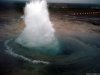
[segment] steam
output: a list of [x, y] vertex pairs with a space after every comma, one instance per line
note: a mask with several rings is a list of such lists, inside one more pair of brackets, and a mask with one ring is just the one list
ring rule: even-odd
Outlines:
[[58, 46], [58, 42], [56, 38], [55, 37], [55, 31], [53, 27], [53, 25], [50, 20], [49, 15], [47, 8], [47, 4], [46, 0], [40, 0], [42, 1], [38, 0], [34, 0], [36, 1], [31, 1], [31, 2], [26, 4], [24, 11], [24, 21], [26, 26], [25, 27], [23, 31], [20, 35], [16, 40], [17, 43], [23, 46], [28, 48], [41, 47], [45, 47], [49, 49], [50, 48], [51, 48], [57, 51], [58, 49], [59, 51]]

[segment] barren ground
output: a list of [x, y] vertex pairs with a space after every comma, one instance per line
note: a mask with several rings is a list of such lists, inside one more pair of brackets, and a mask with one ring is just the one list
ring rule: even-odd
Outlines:
[[[71, 35], [77, 35], [78, 33], [83, 34], [87, 34], [87, 33], [91, 34], [100, 35], [100, 26], [98, 26], [88, 23], [79, 21], [75, 21], [74, 19], [74, 21], [70, 20], [66, 17], [63, 16], [67, 14], [57, 13], [51, 13], [50, 16], [50, 18], [53, 24], [57, 34], [64, 35], [62, 36]], [[0, 27], [0, 37], [1, 41], [3, 39], [11, 38], [12, 37], [16, 37], [20, 32], [21, 34], [21, 32], [25, 26], [24, 21], [21, 19], [20, 18], [21, 14], [15, 13], [16, 12], [12, 13], [13, 12], [6, 13], [7, 12], [3, 13], [0, 13], [0, 17], [1, 21], [4, 20], [6, 21], [4, 22], [9, 21], [6, 23], [7, 24], [3, 26], [2, 24]]]

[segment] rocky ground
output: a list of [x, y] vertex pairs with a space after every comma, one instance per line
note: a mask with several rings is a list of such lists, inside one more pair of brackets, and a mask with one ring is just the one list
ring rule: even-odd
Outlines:
[[[90, 23], [75, 20], [71, 20], [67, 17], [65, 17], [63, 16], [67, 14], [63, 13], [64, 14], [60, 13], [57, 13], [51, 12], [50, 14], [50, 18], [52, 22], [57, 33], [63, 35], [78, 35], [78, 33], [86, 34], [85, 33], [95, 34], [99, 35], [100, 33], [100, 27], [99, 25], [97, 26]], [[12, 12], [7, 13], [5, 12], [2, 13], [1, 11], [0, 16], [0, 23], [1, 21], [0, 26], [0, 39], [8, 38], [13, 37], [20, 33], [21, 33], [21, 32], [25, 26], [23, 19], [19, 18], [23, 15], [15, 12], [12, 14]]]

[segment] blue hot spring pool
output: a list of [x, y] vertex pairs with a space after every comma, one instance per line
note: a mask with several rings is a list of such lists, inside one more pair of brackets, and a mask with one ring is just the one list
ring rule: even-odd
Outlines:
[[[60, 52], [56, 55], [50, 55], [46, 52], [43, 52], [46, 51], [44, 47], [38, 48], [26, 48], [16, 43], [15, 43], [14, 39], [9, 40], [5, 41], [5, 45], [6, 49], [5, 51], [12, 56], [17, 59], [19, 59], [25, 62], [21, 62], [24, 63], [24, 67], [26, 64], [27, 68], [30, 68], [29, 64], [31, 64], [31, 68], [35, 68], [39, 71], [43, 72], [43, 74], [49, 74], [47, 73], [54, 74], [61, 74], [65, 72], [70, 73], [70, 72], [74, 73], [79, 72], [91, 72], [96, 71], [98, 72], [98, 70], [97, 70], [100, 65], [98, 64], [99, 62], [99, 58], [100, 54], [99, 56], [100, 49], [99, 36], [97, 36], [93, 34], [89, 35], [91, 34], [80, 34], [80, 36], [71, 36], [63, 37], [58, 35], [57, 37], [59, 42]], [[52, 53], [54, 53], [53, 51], [52, 49]], [[40, 50], [45, 50], [43, 51], [42, 51]], [[97, 64], [98, 66], [96, 66]], [[33, 71], [35, 71], [34, 69]]]

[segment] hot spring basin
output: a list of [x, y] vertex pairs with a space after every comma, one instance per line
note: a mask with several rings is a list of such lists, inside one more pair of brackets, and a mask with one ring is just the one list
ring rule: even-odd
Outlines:
[[[91, 62], [93, 58], [97, 55], [98, 55], [98, 48], [94, 48], [93, 46], [93, 42], [91, 42], [92, 39], [92, 41], [94, 40], [89, 37], [79, 37], [82, 39], [78, 39], [72, 36], [68, 37], [69, 36], [63, 37], [59, 35], [56, 37], [58, 37], [60, 52], [58, 54], [54, 55], [54, 52], [56, 51], [51, 50], [52, 55], [51, 53], [50, 55], [47, 49], [47, 51], [43, 49], [46, 49], [42, 47], [38, 48], [29, 48], [31, 49], [22, 46], [14, 42], [14, 39], [9, 41], [7, 44], [10, 48], [12, 51], [13, 52], [19, 55], [21, 55], [30, 59], [35, 60], [47, 61], [48, 62], [53, 63], [57, 62], [56, 63], [68, 64], [72, 64], [77, 62], [78, 63], [82, 62], [83, 64], [83, 62], [88, 60], [89, 63], [89, 61]], [[97, 37], [96, 39], [94, 39], [96, 42]], [[96, 43], [95, 41], [94, 43]], [[10, 51], [9, 49], [8, 51]]]

